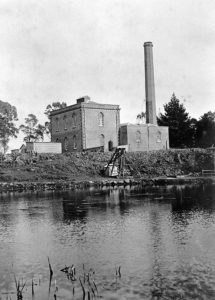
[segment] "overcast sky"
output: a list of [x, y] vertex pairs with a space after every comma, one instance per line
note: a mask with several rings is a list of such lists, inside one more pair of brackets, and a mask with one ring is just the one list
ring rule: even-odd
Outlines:
[[[92, 101], [110, 104], [119, 104], [121, 108], [121, 122], [135, 122], [137, 113], [145, 110], [144, 65], [144, 55], [143, 42], [152, 40], [153, 46], [157, 113], [163, 109], [163, 105], [169, 101], [173, 92], [184, 104], [191, 117], [199, 118], [203, 114], [210, 110], [215, 111], [215, 0], [207, 0], [88, 0], [0, 0], [0, 100], [9, 102], [17, 107], [19, 120], [22, 124], [29, 113], [34, 113], [42, 123], [46, 120], [44, 113], [46, 106], [55, 101], [65, 101], [68, 105], [74, 104], [76, 99], [85, 95], [89, 95]], [[20, 142], [20, 138], [16, 143], [11, 143], [11, 148]]]

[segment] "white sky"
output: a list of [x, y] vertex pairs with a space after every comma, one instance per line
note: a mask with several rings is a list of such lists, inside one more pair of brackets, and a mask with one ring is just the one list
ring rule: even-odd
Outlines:
[[[17, 107], [19, 122], [23, 123], [26, 116], [30, 113], [35, 114], [42, 124], [46, 119], [44, 113], [46, 106], [55, 101], [66, 101], [68, 105], [74, 104], [76, 99], [84, 95], [89, 95], [92, 101], [103, 103], [119, 104], [121, 108], [121, 122], [135, 122], [137, 114], [145, 109], [144, 104], [145, 93], [144, 84], [144, 56], [143, 43], [148, 40], [153, 42], [153, 46], [156, 91], [157, 113], [163, 109], [163, 105], [169, 101], [173, 92], [184, 104], [191, 117], [199, 118], [203, 114], [210, 110], [215, 111], [215, 0], [79, 0], [0, 0], [0, 100], [9, 102]], [[20, 138], [10, 144], [11, 148], [20, 146], [22, 140]]]

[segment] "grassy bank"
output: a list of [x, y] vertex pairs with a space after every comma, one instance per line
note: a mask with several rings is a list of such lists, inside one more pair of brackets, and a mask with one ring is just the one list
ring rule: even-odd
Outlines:
[[[30, 158], [26, 156], [19, 156], [14, 163], [10, 163], [2, 162], [0, 169], [0, 182], [8, 182], [17, 181], [15, 182], [51, 181], [62, 180], [67, 181], [98, 180], [102, 178], [100, 172], [101, 170], [111, 157], [112, 153], [107, 153], [83, 152], [81, 153], [66, 153], [58, 155], [39, 155], [33, 158]], [[193, 175], [197, 176], [201, 173], [202, 169], [213, 169], [213, 159], [212, 154], [210, 151], [202, 149], [184, 149], [182, 150], [154, 151], [147, 152], [126, 153], [126, 161], [129, 166], [130, 175], [135, 177], [150, 178], [161, 176]]]
[[192, 175], [196, 176], [201, 174], [202, 169], [213, 169], [213, 157], [212, 153], [208, 150], [202, 149], [174, 149], [166, 151], [152, 151], [148, 153], [144, 152], [134, 153], [128, 153], [127, 156], [129, 162], [133, 169], [133, 175], [144, 177], [171, 176], [184, 175]]

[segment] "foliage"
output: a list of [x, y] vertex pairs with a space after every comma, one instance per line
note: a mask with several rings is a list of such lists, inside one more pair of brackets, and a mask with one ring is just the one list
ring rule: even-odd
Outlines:
[[[67, 107], [67, 106], [66, 102], [61, 102], [57, 101], [59, 102], [53, 102], [53, 103], [48, 105], [46, 108], [45, 112], [44, 113], [48, 118], [49, 120], [50, 118], [50, 113], [54, 110], [56, 110]], [[50, 121], [46, 121], [48, 122], [45, 122], [45, 130], [46, 134], [50, 134]]]
[[146, 113], [144, 112], [140, 112], [142, 113], [138, 114], [136, 118], [137, 118], [137, 122], [140, 123], [140, 122], [143, 123], [143, 121], [144, 121], [146, 117]]
[[13, 106], [7, 102], [4, 102], [0, 100], [0, 143], [4, 151], [4, 153], [6, 152], [8, 148], [8, 144], [10, 139], [10, 137], [17, 137], [18, 131], [19, 131], [14, 122], [18, 120], [17, 115], [17, 111], [15, 106]]
[[61, 102], [57, 101], [59, 102], [53, 102], [50, 106], [50, 103], [46, 108], [45, 112], [44, 112], [47, 116], [49, 118], [51, 111], [67, 107], [67, 104], [65, 102]]
[[170, 102], [164, 105], [165, 114], [161, 114], [158, 118], [158, 125], [163, 126], [169, 126], [170, 147], [177, 148], [181, 148], [190, 147], [194, 146], [195, 142], [195, 128], [196, 120], [190, 118], [188, 113], [187, 113], [185, 108], [176, 97], [173, 92]]
[[[33, 158], [34, 162], [34, 167], [28, 164], [32, 162], [26, 154], [22, 154], [16, 159], [16, 163], [19, 167], [12, 170], [12, 164], [5, 163], [4, 173], [0, 174], [0, 181], [9, 181], [13, 179], [16, 181], [29, 181], [33, 182], [37, 181], [42, 182], [54, 181], [59, 182], [59, 180], [67, 180], [67, 183], [82, 181], [86, 184], [86, 180], [95, 180], [96, 183], [100, 177], [106, 185], [107, 181], [103, 176], [103, 180], [100, 171], [110, 159], [112, 154], [111, 152], [102, 153], [102, 152], [90, 152], [69, 152], [62, 154], [40, 154]], [[127, 152], [125, 157], [132, 176], [148, 179], [161, 176], [166, 176], [189, 175], [197, 176], [201, 174], [202, 169], [210, 170], [213, 160], [213, 152], [205, 149], [170, 149], [170, 150], [131, 152]], [[21, 160], [23, 163], [19, 164]]]
[[211, 147], [212, 145], [215, 146], [215, 112], [213, 112], [209, 111], [202, 116], [200, 118], [196, 125], [196, 138], [197, 142], [196, 142], [199, 147]]
[[38, 120], [36, 116], [33, 114], [29, 114], [27, 118], [25, 118], [25, 124], [20, 125], [20, 130], [25, 134], [24, 141], [27, 142], [33, 142], [41, 140], [44, 138], [45, 126], [38, 124]]
[[197, 173], [201, 173], [202, 169], [211, 169], [211, 166], [213, 159], [211, 151], [204, 149], [188, 149], [174, 149], [154, 151], [144, 152], [130, 152], [126, 153], [126, 160], [129, 165], [133, 170], [131, 174], [132, 176], [136, 176], [152, 178], [166, 175], [167, 176], [173, 176], [189, 174], [197, 175]]

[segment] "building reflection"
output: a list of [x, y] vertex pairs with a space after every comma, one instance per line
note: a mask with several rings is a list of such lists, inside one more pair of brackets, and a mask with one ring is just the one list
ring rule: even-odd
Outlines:
[[85, 222], [89, 214], [98, 214], [102, 212], [109, 212], [123, 214], [127, 211], [128, 205], [129, 204], [125, 199], [125, 190], [117, 188], [104, 188], [99, 190], [95, 190], [89, 189], [89, 190], [73, 192], [73, 193], [70, 192], [64, 195], [63, 201], [63, 205], [64, 221], [67, 222], [71, 222], [78, 219]]

